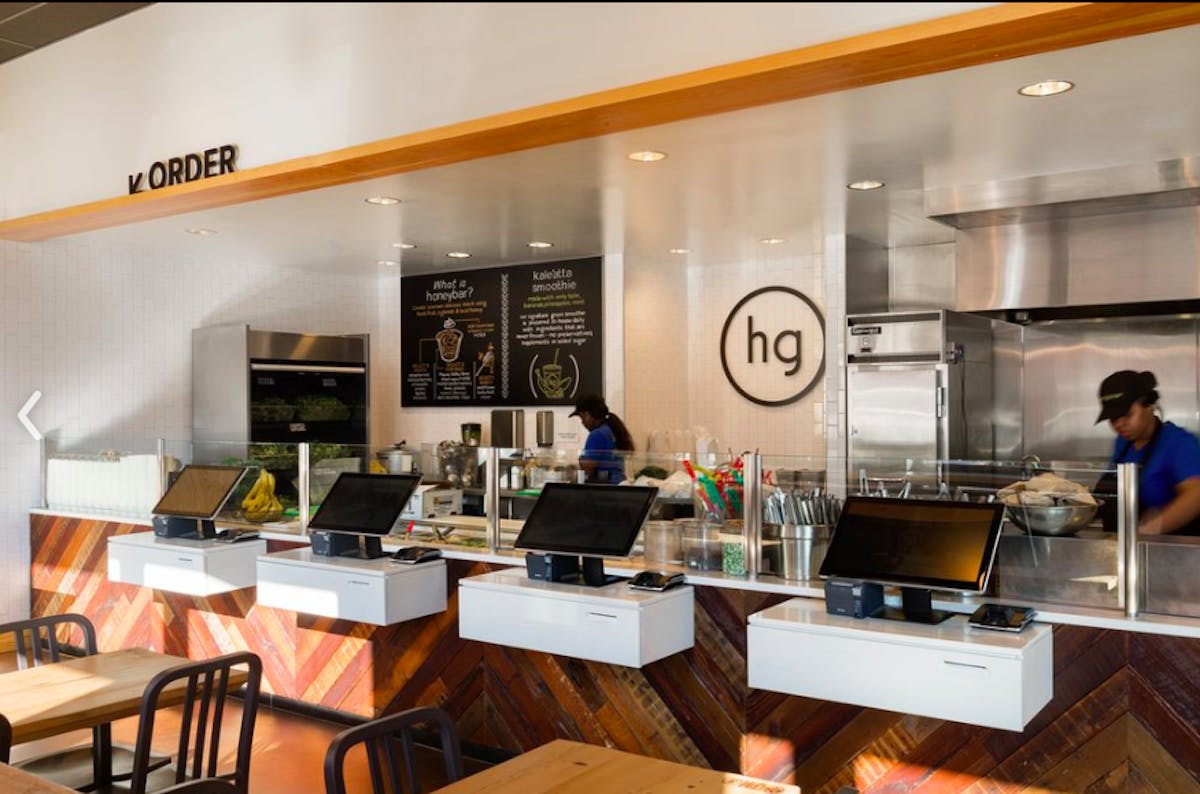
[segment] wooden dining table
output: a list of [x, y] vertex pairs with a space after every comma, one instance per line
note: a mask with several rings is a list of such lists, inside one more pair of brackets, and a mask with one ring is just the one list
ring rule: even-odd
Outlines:
[[[0, 712], [11, 722], [14, 744], [25, 742], [110, 722], [139, 713], [143, 690], [155, 675], [164, 670], [188, 663], [188, 659], [138, 648], [133, 648], [91, 655], [0, 674]], [[182, 681], [170, 686], [159, 703], [171, 706], [182, 701], [187, 682]], [[231, 686], [240, 686], [248, 676], [231, 676]]]
[[560, 739], [551, 742], [439, 789], [436, 794], [473, 794], [478, 791], [493, 794], [623, 794], [665, 794], [669, 792], [692, 794], [800, 794], [797, 786], [642, 756], [595, 745]]
[[[158, 673], [188, 663], [189, 659], [139, 648], [132, 648], [86, 656], [0, 674], [0, 712], [12, 723], [13, 745], [92, 727], [139, 714], [144, 688]], [[158, 702], [161, 707], [182, 703], [186, 692], [187, 680], [174, 682], [164, 690]], [[235, 669], [230, 676], [230, 688], [241, 686], [248, 678], [248, 673]], [[99, 775], [103, 782], [107, 775], [100, 770]], [[8, 790], [0, 786], [0, 792], [7, 794]]]
[[0, 763], [0, 792], [7, 794], [75, 794], [73, 790], [2, 763]]

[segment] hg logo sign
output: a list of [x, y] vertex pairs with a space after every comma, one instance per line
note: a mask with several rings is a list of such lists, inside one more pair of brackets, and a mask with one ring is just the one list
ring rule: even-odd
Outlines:
[[783, 406], [799, 400], [818, 383], [824, 372], [825, 333], [823, 317], [811, 300], [797, 290], [782, 285], [759, 288], [743, 297], [731, 310], [723, 326], [720, 343], [722, 365], [726, 378], [736, 391], [751, 402], [767, 406]]

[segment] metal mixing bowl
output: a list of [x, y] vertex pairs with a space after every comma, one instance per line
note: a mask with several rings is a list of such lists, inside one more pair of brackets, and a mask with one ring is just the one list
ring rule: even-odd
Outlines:
[[1057, 536], [1072, 535], [1089, 524], [1103, 504], [1103, 500], [1097, 500], [1097, 505], [1020, 506], [1006, 506], [1007, 517], [1025, 531], [1035, 535]]

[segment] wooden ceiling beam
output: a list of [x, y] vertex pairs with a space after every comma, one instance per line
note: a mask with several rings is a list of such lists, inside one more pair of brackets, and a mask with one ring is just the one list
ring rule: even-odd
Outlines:
[[278, 196], [608, 134], [876, 84], [1200, 23], [1200, 3], [1010, 3], [654, 80], [236, 172], [193, 182], [0, 221], [0, 239], [35, 241]]

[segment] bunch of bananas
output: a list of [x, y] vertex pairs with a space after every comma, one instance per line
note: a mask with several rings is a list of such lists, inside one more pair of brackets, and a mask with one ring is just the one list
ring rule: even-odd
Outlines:
[[253, 486], [242, 501], [241, 505], [246, 519], [255, 522], [263, 522], [278, 519], [282, 514], [283, 507], [280, 501], [275, 497], [275, 477], [267, 469], [262, 468]]

